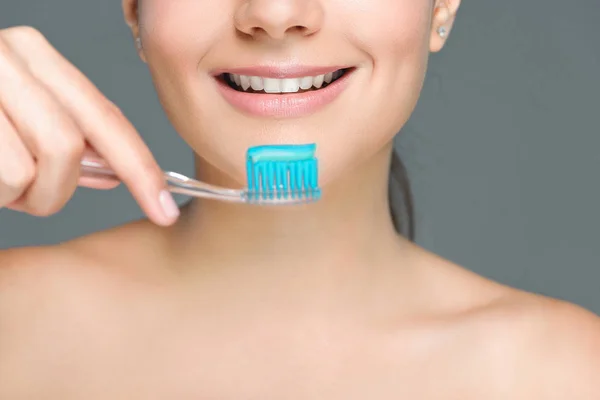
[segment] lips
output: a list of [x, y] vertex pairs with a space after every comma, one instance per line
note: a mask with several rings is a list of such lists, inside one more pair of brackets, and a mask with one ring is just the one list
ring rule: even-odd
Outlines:
[[230, 104], [243, 113], [263, 117], [296, 117], [305, 116], [318, 111], [335, 100], [343, 91], [346, 87], [354, 69], [343, 67], [309, 67], [289, 66], [285, 68], [259, 67], [239, 68], [213, 72], [219, 91]]
[[257, 76], [282, 79], [289, 78], [297, 78], [307, 76], [314, 76], [323, 74], [332, 73], [337, 70], [350, 68], [347, 66], [342, 65], [334, 66], [306, 66], [294, 64], [287, 65], [276, 66], [272, 65], [265, 65], [249, 67], [236, 67], [220, 69], [213, 71], [212, 75], [217, 76], [226, 73], [236, 74], [240, 75]]

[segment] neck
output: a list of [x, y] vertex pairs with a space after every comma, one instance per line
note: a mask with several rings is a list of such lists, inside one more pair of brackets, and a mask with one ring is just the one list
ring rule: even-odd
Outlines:
[[[265, 276], [272, 281], [276, 276], [289, 279], [289, 273], [293, 273], [295, 280], [301, 275], [314, 282], [348, 281], [355, 277], [357, 282], [365, 282], [365, 277], [371, 281], [379, 266], [389, 265], [386, 261], [395, 257], [394, 266], [398, 266], [399, 247], [401, 243], [394, 229], [389, 210], [388, 193], [388, 181], [391, 146], [355, 170], [323, 188], [323, 198], [317, 202], [300, 206], [278, 206], [268, 207], [240, 205], [203, 200], [194, 200], [183, 211], [174, 235], [180, 265], [209, 274], [233, 273], [237, 276]], [[197, 163], [197, 177], [212, 183], [216, 180], [206, 176], [219, 174], [198, 158]]]

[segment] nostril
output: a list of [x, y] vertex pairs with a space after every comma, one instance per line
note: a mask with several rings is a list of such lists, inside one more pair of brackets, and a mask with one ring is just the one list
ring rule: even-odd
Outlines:
[[307, 35], [309, 34], [309, 30], [306, 26], [298, 25], [296, 26], [291, 27], [286, 31], [289, 33], [297, 33], [303, 35]]
[[243, 0], [233, 16], [236, 29], [240, 32], [255, 39], [271, 39], [280, 40], [285, 39], [287, 35], [310, 36], [319, 31], [324, 20], [324, 12], [319, 0], [274, 1], [270, 0]]
[[296, 25], [285, 29], [272, 28], [270, 29], [258, 26], [250, 28], [246, 35], [256, 38], [268, 38], [280, 40], [285, 38], [288, 35], [296, 35], [307, 36], [310, 34], [309, 29], [305, 26], [300, 25]]

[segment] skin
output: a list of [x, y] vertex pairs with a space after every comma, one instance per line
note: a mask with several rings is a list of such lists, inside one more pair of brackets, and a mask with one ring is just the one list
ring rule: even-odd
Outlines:
[[[108, 190], [119, 183], [81, 177], [77, 166], [82, 157], [102, 158], [112, 167], [148, 215], [146, 219], [50, 247], [28, 247], [0, 252], [0, 399], [399, 399], [596, 399], [600, 397], [600, 321], [595, 315], [575, 305], [509, 288], [474, 274], [399, 237], [392, 227], [386, 195], [391, 141], [410, 116], [421, 90], [429, 53], [441, 50], [445, 40], [435, 33], [439, 25], [451, 29], [460, 0], [354, 0], [199, 0], [123, 0], [124, 17], [141, 44], [140, 56], [151, 71], [161, 102], [176, 129], [196, 153], [197, 176], [204, 181], [235, 187], [244, 181], [243, 154], [248, 147], [268, 143], [317, 142], [324, 199], [308, 207], [267, 209], [196, 200], [181, 210], [181, 216], [165, 213], [160, 169], [130, 123], [84, 76], [58, 54], [37, 30], [21, 27], [0, 31], [0, 206], [45, 217], [59, 211], [78, 185]], [[214, 69], [292, 59], [306, 64], [357, 65], [349, 87], [331, 106], [309, 117], [277, 120], [245, 116], [221, 100], [210, 74]]]

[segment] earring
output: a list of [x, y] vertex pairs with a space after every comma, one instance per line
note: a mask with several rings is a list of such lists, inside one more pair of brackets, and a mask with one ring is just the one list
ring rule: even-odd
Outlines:
[[437, 31], [438, 35], [443, 38], [445, 38], [447, 35], [447, 29], [444, 27], [442, 26], [437, 29]]
[[135, 43], [138, 50], [142, 50], [142, 46], [141, 39], [142, 38], [138, 37], [135, 39]]

